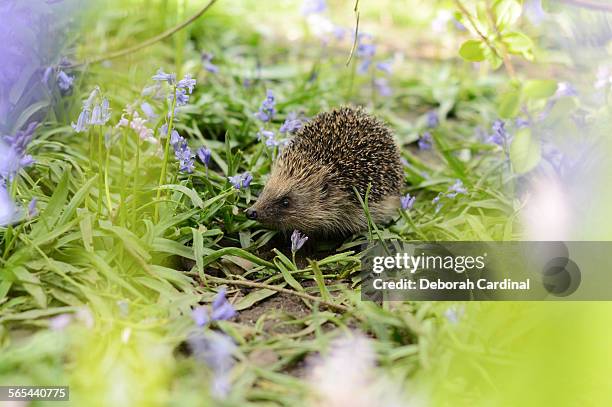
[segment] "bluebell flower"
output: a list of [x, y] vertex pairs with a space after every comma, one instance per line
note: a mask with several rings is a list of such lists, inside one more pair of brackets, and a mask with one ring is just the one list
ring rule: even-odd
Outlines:
[[266, 99], [262, 103], [258, 111], [255, 115], [258, 119], [264, 122], [268, 122], [268, 121], [272, 120], [276, 112], [275, 105], [275, 98], [272, 91], [268, 89], [266, 93]]
[[212, 63], [212, 60], [214, 56], [214, 55], [210, 53], [202, 53], [201, 58], [204, 69], [211, 73], [215, 74], [219, 72], [219, 67]]
[[434, 128], [438, 126], [439, 124], [439, 119], [437, 111], [433, 110], [431, 110], [427, 113], [426, 118], [426, 126], [429, 128]]
[[203, 326], [207, 324], [210, 320], [210, 318], [207, 311], [205, 307], [201, 306], [199, 306], [194, 308], [191, 315], [193, 320], [197, 326]]
[[[176, 105], [178, 106], [182, 106], [187, 104], [189, 100], [189, 95], [187, 95], [187, 91], [183, 88], [178, 88], [178, 86], [175, 92], [176, 100]], [[169, 99], [172, 99], [172, 96], [169, 96]]]
[[195, 308], [192, 312], [192, 318], [197, 326], [203, 326], [208, 323], [214, 321], [227, 320], [236, 315], [236, 311], [226, 297], [226, 292], [225, 288], [221, 288], [213, 300], [211, 306], [211, 313], [209, 314], [205, 307], [200, 306]]
[[449, 188], [450, 192], [445, 195], [450, 198], [454, 198], [457, 194], [466, 194], [468, 190], [464, 187], [463, 183], [460, 179], [456, 179], [455, 183], [450, 187]]
[[359, 64], [357, 68], [357, 73], [362, 74], [362, 75], [366, 73], [371, 65], [372, 61], [370, 59], [366, 59], [359, 63]]
[[208, 365], [213, 372], [212, 378], [211, 391], [214, 396], [218, 398], [223, 398], [229, 393], [230, 387], [230, 378], [229, 374], [234, 364], [233, 354], [236, 348], [232, 339], [228, 335], [213, 331], [206, 331], [194, 333], [189, 337], [187, 341], [196, 359]]
[[37, 198], [32, 198], [28, 205], [28, 215], [29, 217], [33, 217], [37, 215], [38, 213], [36, 206], [37, 206]]
[[438, 213], [440, 210], [442, 206], [442, 203], [440, 202], [441, 198], [443, 195], [440, 191], [437, 196], [432, 200], [432, 204], [436, 205], [435, 209], [435, 213]]
[[521, 119], [520, 117], [515, 119], [515, 125], [517, 129], [525, 128], [530, 126], [530, 122], [528, 119], [522, 118]]
[[400, 198], [401, 206], [403, 210], [410, 210], [413, 208], [415, 201], [416, 197], [412, 196], [408, 193]]
[[89, 127], [89, 121], [90, 113], [88, 109], [84, 108], [83, 108], [78, 117], [76, 125], [75, 122], [71, 123], [72, 128], [78, 133], [81, 133], [87, 131]]
[[419, 138], [418, 141], [418, 145], [419, 149], [423, 151], [427, 150], [431, 150], [433, 146], [433, 141], [431, 133], [429, 131], [425, 131]]
[[[373, 58], [376, 52], [376, 45], [372, 43], [368, 43], [362, 42], [360, 41], [357, 48], [357, 55], [362, 58], [370, 59]], [[368, 37], [364, 37], [362, 38], [366, 38]]]
[[141, 109], [146, 116], [150, 118], [156, 118], [157, 116], [152, 106], [147, 102], [144, 102], [140, 105]]
[[65, 73], [64, 71], [60, 70], [57, 75], [57, 83], [59, 88], [64, 92], [70, 90], [73, 84], [74, 78]]
[[20, 219], [20, 211], [15, 204], [11, 198], [4, 184], [5, 183], [0, 183], [0, 226], [7, 226], [16, 222]]
[[176, 81], [176, 74], [173, 73], [169, 74], [165, 73], [162, 69], [163, 68], [159, 68], [157, 72], [152, 78], [154, 81], [158, 81], [161, 82], [165, 81], [170, 85], [174, 85]]
[[493, 143], [500, 146], [505, 146], [508, 135], [505, 129], [505, 124], [501, 119], [496, 119], [492, 126], [493, 133], [488, 137], [488, 142]]
[[574, 96], [578, 96], [578, 92], [574, 86], [571, 83], [567, 82], [559, 82], [557, 86], [557, 89], [555, 93], [554, 98], [569, 97]]
[[392, 72], [392, 67], [393, 61], [391, 60], [386, 60], [388, 61], [383, 61], [379, 62], [376, 64], [376, 68], [386, 73], [391, 74]]
[[265, 144], [269, 147], [273, 147], [277, 146], [281, 143], [280, 142], [276, 140], [274, 131], [267, 130], [260, 128], [260, 130], [257, 134], [258, 140], [265, 140]]
[[316, 14], [323, 13], [326, 9], [327, 5], [325, 0], [304, 0], [302, 7], [302, 14], [305, 15]]
[[227, 320], [231, 318], [236, 315], [236, 311], [226, 297], [226, 292], [225, 288], [221, 288], [213, 300], [212, 305], [212, 311], [211, 318], [216, 321], [221, 320]]
[[281, 126], [279, 130], [280, 133], [293, 133], [300, 129], [303, 125], [302, 120], [298, 118], [297, 113], [291, 111], [287, 116], [284, 123]]
[[211, 156], [211, 150], [205, 147], [200, 147], [197, 151], [196, 153], [200, 161], [207, 167], [208, 167], [210, 162]]
[[29, 124], [26, 129], [18, 132], [11, 136], [7, 135], [0, 137], [0, 157], [3, 157], [0, 161], [0, 181], [9, 181], [13, 179], [21, 169], [26, 167], [34, 163], [32, 156], [26, 154], [26, 150], [27, 146], [32, 139], [35, 130], [38, 124], [34, 122]]
[[191, 151], [186, 140], [181, 136], [179, 135], [177, 131], [173, 129], [171, 134], [171, 138], [170, 142], [174, 149], [175, 157], [179, 163], [179, 171], [188, 173], [192, 173], [194, 169], [194, 161], [195, 155]]
[[237, 189], [246, 188], [249, 186], [253, 178], [251, 174], [247, 172], [244, 172], [246, 173], [236, 175], [231, 177], [228, 177], [228, 179], [233, 186], [233, 187]]
[[377, 78], [374, 80], [374, 84], [379, 94], [384, 97], [391, 96], [393, 92], [391, 88], [387, 79], [385, 78]]
[[190, 95], [192, 93], [194, 88], [196, 84], [196, 80], [192, 78], [190, 74], [186, 74], [183, 79], [178, 82], [177, 87], [178, 88], [187, 89]]
[[109, 120], [111, 115], [110, 112], [109, 103], [108, 99], [104, 98], [101, 104], [95, 106], [91, 114], [91, 117], [88, 124], [95, 125], [103, 125]]
[[291, 249], [294, 253], [300, 250], [304, 244], [305, 244], [308, 239], [308, 237], [297, 230], [294, 230], [291, 236]]

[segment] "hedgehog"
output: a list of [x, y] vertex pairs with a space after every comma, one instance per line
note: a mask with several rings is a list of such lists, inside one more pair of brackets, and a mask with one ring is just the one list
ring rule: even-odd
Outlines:
[[310, 236], [347, 236], [367, 229], [368, 223], [364, 209], [355, 191], [364, 199], [368, 190], [368, 207], [372, 220], [378, 224], [387, 223], [396, 214], [400, 201], [400, 192], [403, 182], [403, 173], [399, 152], [389, 128], [376, 118], [360, 108], [346, 106], [318, 114], [301, 128], [275, 161], [269, 178], [255, 204], [246, 210], [247, 218], [258, 221], [267, 226], [284, 231], [298, 230]]

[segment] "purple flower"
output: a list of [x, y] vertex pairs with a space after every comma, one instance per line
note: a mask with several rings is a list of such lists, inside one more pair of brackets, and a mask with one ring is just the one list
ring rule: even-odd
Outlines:
[[219, 72], [219, 68], [211, 62], [214, 56], [214, 55], [210, 53], [202, 53], [201, 58], [204, 69], [211, 73], [215, 74]]
[[157, 116], [152, 106], [147, 102], [144, 102], [140, 105], [141, 109], [146, 116], [150, 118], [156, 118]]
[[419, 137], [418, 144], [419, 149], [423, 151], [427, 150], [431, 150], [433, 146], [433, 140], [430, 132], [426, 131]]
[[[189, 96], [187, 95], [187, 91], [183, 88], [178, 88], [178, 86], [175, 92], [176, 102], [177, 106], [182, 106], [187, 104], [189, 100]], [[169, 96], [169, 99], [172, 99], [172, 96]]]
[[412, 196], [408, 193], [400, 198], [402, 210], [410, 210], [413, 208], [415, 201], [416, 197]]
[[196, 84], [196, 80], [192, 78], [190, 74], [186, 74], [183, 79], [178, 82], [177, 87], [178, 88], [187, 89], [190, 95], [192, 93], [194, 88]]
[[209, 322], [210, 320], [208, 313], [205, 307], [202, 306], [198, 306], [193, 309], [191, 316], [197, 326], [203, 326]]
[[287, 116], [284, 123], [281, 126], [279, 130], [280, 133], [294, 133], [302, 127], [302, 121], [297, 117], [297, 113], [291, 111]]
[[443, 195], [441, 192], [432, 200], [432, 204], [436, 205], [435, 209], [435, 213], [438, 213], [440, 210], [442, 206], [442, 204], [440, 201], [440, 200]]
[[434, 128], [438, 126], [439, 125], [439, 121], [438, 114], [435, 110], [431, 110], [427, 113], [426, 120], [426, 124], [428, 128]]
[[268, 89], [267, 91], [266, 98], [262, 103], [258, 111], [255, 115], [258, 119], [264, 122], [268, 122], [268, 121], [272, 120], [276, 112], [275, 105], [275, 98], [272, 91]]
[[65, 73], [64, 71], [60, 70], [57, 75], [57, 82], [58, 86], [61, 90], [65, 92], [69, 90], [72, 86], [73, 85], [74, 77], [72, 77]]
[[450, 198], [454, 198], [457, 194], [466, 194], [468, 190], [464, 187], [463, 183], [460, 179], [456, 179], [455, 183], [450, 187], [449, 188], [449, 192], [445, 195]]
[[33, 138], [34, 132], [38, 125], [35, 121], [28, 125], [26, 129], [18, 132], [11, 136], [7, 135], [0, 137], [0, 157], [3, 157], [0, 161], [0, 181], [11, 180], [15, 177], [19, 170], [28, 166], [34, 163], [32, 156], [25, 154], [27, 146]]
[[18, 221], [20, 217], [20, 211], [15, 204], [11, 198], [4, 184], [5, 183], [0, 183], [0, 226], [5, 226], [9, 225]]
[[224, 334], [213, 331], [193, 333], [187, 340], [195, 358], [209, 366], [213, 372], [213, 382], [211, 386], [211, 391], [214, 396], [220, 398], [224, 397], [229, 393], [230, 387], [230, 380], [229, 373], [233, 366], [234, 362], [233, 356], [236, 346], [230, 337]]
[[196, 307], [192, 312], [192, 318], [197, 326], [203, 326], [212, 321], [228, 320], [229, 319], [236, 315], [236, 311], [227, 299], [225, 295], [226, 291], [225, 288], [221, 288], [221, 289], [214, 298], [211, 307], [211, 313], [210, 317], [207, 310], [205, 307], [201, 306]]
[[372, 60], [370, 59], [366, 59], [362, 61], [357, 68], [357, 72], [362, 75], [366, 73], [367, 73], [368, 70], [372, 62]]
[[528, 119], [522, 118], [521, 119], [520, 117], [515, 119], [515, 125], [517, 129], [525, 128], [530, 126], [530, 122]]
[[244, 172], [246, 173], [236, 175], [228, 178], [230, 182], [236, 189], [247, 188], [250, 184], [253, 178], [251, 174], [247, 172]]
[[61, 314], [49, 319], [49, 328], [52, 330], [57, 331], [61, 331], [68, 327], [69, 325], [72, 321], [72, 315], [68, 314]]
[[37, 199], [36, 198], [32, 198], [28, 205], [28, 215], [29, 217], [33, 217], [37, 215], [38, 212], [36, 208], [37, 203]]
[[291, 236], [291, 249], [294, 253], [300, 250], [304, 244], [305, 244], [308, 239], [308, 237], [297, 230], [294, 230]]
[[501, 146], [505, 146], [508, 136], [508, 135], [505, 129], [505, 124], [501, 119], [496, 119], [492, 126], [493, 134], [490, 135], [488, 139], [489, 142]]
[[173, 129], [171, 135], [170, 142], [174, 149], [175, 157], [179, 162], [179, 171], [188, 173], [192, 173], [194, 169], [194, 161], [195, 155], [191, 151], [186, 140], [183, 137], [179, 135], [177, 131]]
[[231, 318], [236, 315], [236, 311], [226, 298], [226, 292], [225, 288], [221, 288], [213, 300], [212, 305], [212, 320], [227, 320]]
[[88, 130], [89, 126], [89, 117], [90, 113], [88, 109], [84, 108], [83, 108], [78, 117], [76, 125], [75, 122], [71, 123], [72, 128], [78, 133], [84, 132]]
[[369, 59], [373, 58], [376, 52], [376, 45], [372, 43], [366, 43], [361, 40], [365, 38], [370, 38], [372, 37], [370, 37], [364, 36], [360, 37], [357, 49], [357, 55], [362, 58]]
[[578, 96], [578, 92], [572, 84], [568, 82], [559, 82], [557, 86], [557, 89], [555, 93], [554, 98], [568, 97], [573, 96]]
[[382, 61], [377, 63], [376, 65], [377, 69], [378, 69], [388, 74], [391, 74], [392, 72], [392, 68], [393, 60], [389, 60], [387, 61]]
[[386, 97], [392, 95], [392, 90], [387, 79], [385, 78], [378, 78], [374, 80], [374, 84], [379, 94]]
[[207, 167], [208, 167], [210, 162], [211, 156], [211, 150], [205, 147], [200, 147], [196, 152], [197, 156], [202, 163], [203, 164]]
[[176, 74], [173, 73], [169, 74], [165, 73], [162, 69], [163, 68], [159, 68], [157, 72], [152, 78], [154, 81], [158, 81], [161, 82], [165, 81], [170, 85], [174, 85], [174, 84], [176, 80]]
[[302, 7], [302, 14], [305, 15], [315, 14], [322, 13], [326, 10], [326, 0], [304, 0]]
[[265, 144], [269, 147], [273, 147], [277, 146], [281, 143], [275, 139], [275, 134], [273, 131], [267, 130], [260, 128], [260, 130], [257, 134], [258, 140], [261, 140], [260, 141], [265, 139]]
[[88, 124], [95, 125], [103, 125], [109, 120], [111, 115], [110, 113], [109, 102], [107, 98], [103, 98], [101, 105], [96, 105], [91, 113], [91, 117]]

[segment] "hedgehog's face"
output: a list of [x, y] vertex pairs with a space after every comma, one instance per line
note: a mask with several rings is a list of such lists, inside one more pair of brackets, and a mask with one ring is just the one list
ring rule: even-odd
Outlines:
[[329, 208], [336, 205], [330, 205], [329, 201], [338, 194], [331, 194], [333, 187], [329, 174], [325, 168], [309, 169], [308, 173], [300, 174], [289, 173], [281, 168], [275, 168], [258, 199], [256, 203], [246, 211], [247, 217], [277, 229], [290, 231], [296, 229], [308, 234], [316, 232], [318, 228], [330, 218]]

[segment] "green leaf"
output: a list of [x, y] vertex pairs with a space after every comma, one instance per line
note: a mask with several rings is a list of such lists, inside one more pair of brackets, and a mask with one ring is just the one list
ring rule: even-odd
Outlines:
[[516, 133], [512, 141], [510, 148], [510, 157], [514, 171], [517, 173], [526, 173], [535, 167], [541, 159], [541, 150], [539, 141], [534, 138], [529, 128], [525, 128]]
[[482, 42], [478, 40], [466, 40], [461, 46], [459, 52], [460, 56], [464, 59], [468, 61], [475, 62], [479, 62], [485, 60], [485, 55], [482, 46]]
[[[273, 295], [278, 293], [278, 291], [270, 289], [259, 289], [251, 292], [241, 299], [234, 304], [234, 310], [239, 311], [249, 308], [255, 304]], [[283, 284], [278, 287], [282, 287], [286, 284]]]
[[500, 96], [499, 103], [498, 114], [501, 118], [508, 119], [514, 118], [519, 112], [521, 99], [521, 92], [518, 90], [514, 90], [504, 93]]
[[198, 196], [197, 192], [183, 185], [175, 184], [169, 184], [167, 185], [162, 185], [157, 188], [160, 189], [168, 189], [178, 191], [188, 196], [191, 200], [193, 205], [199, 208], [203, 208], [204, 203], [200, 197]]
[[310, 265], [313, 271], [315, 279], [321, 295], [322, 299], [329, 302], [331, 300], [331, 296], [329, 292], [325, 283], [324, 278], [320, 269], [316, 261], [310, 261]]
[[497, 0], [493, 5], [492, 9], [496, 17], [496, 24], [500, 30], [513, 24], [518, 20], [521, 14], [522, 10], [521, 4], [515, 0]]
[[24, 289], [33, 297], [37, 304], [41, 308], [47, 308], [47, 297], [44, 291], [41, 286], [41, 282], [37, 276], [29, 272], [23, 267], [19, 266], [11, 270], [16, 277], [22, 284]]
[[523, 90], [523, 95], [530, 99], [543, 99], [551, 97], [556, 91], [557, 87], [557, 82], [554, 80], [530, 80], [525, 83]]
[[502, 36], [502, 40], [506, 45], [510, 53], [515, 54], [521, 54], [528, 60], [533, 60], [533, 55], [532, 51], [534, 45], [532, 40], [526, 35], [522, 33], [518, 32], [511, 32]]

